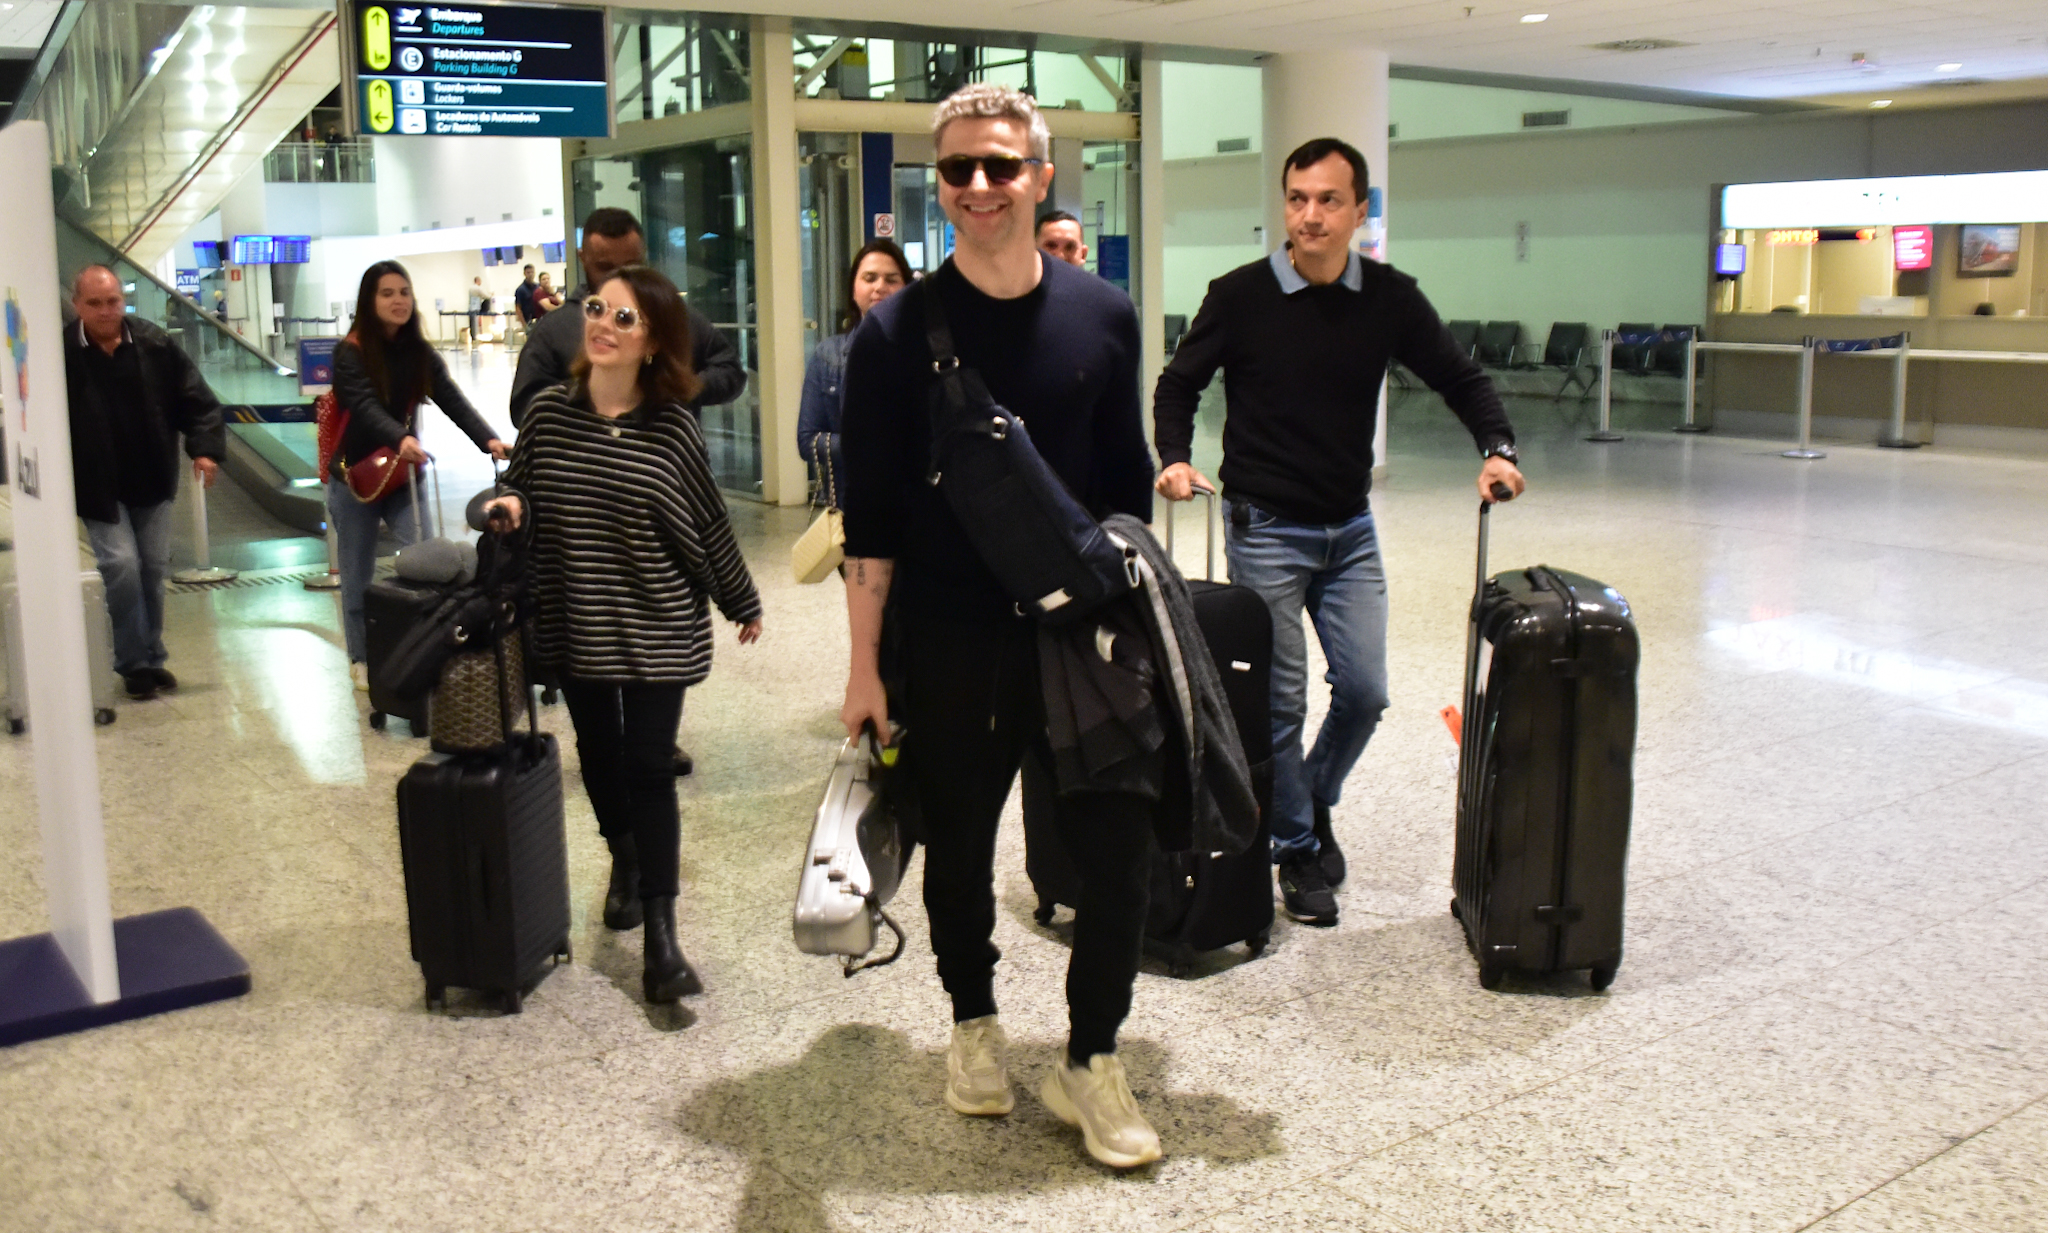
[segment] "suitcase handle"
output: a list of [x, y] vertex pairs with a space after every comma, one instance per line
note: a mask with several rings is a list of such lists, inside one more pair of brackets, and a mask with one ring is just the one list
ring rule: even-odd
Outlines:
[[[1468, 735], [1474, 722], [1479, 642], [1480, 638], [1479, 621], [1486, 589], [1489, 548], [1489, 514], [1493, 505], [1513, 499], [1513, 491], [1504, 483], [1497, 482], [1491, 486], [1492, 502], [1482, 501], [1479, 507], [1476, 564], [1475, 588], [1468, 618], [1468, 640], [1462, 701], [1462, 712]], [[1461, 739], [1461, 750], [1467, 743]]]
[[[1193, 485], [1192, 492], [1205, 500], [1204, 506], [1206, 538], [1205, 580], [1214, 582], [1216, 541], [1215, 528], [1215, 503], [1216, 495], [1213, 489], [1200, 485]], [[1173, 556], [1176, 524], [1175, 507], [1180, 503], [1169, 500], [1165, 518], [1165, 550], [1170, 560]]]

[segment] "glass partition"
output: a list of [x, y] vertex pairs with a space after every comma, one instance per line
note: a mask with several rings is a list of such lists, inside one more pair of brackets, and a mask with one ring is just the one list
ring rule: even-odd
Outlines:
[[[923, 39], [878, 37], [880, 30], [849, 30], [834, 22], [798, 22], [792, 38], [795, 62], [805, 94], [812, 97], [894, 101], [937, 101], [969, 82], [993, 82], [1025, 90], [1047, 106], [1092, 111], [1136, 111], [1133, 58], [1119, 50], [1049, 50], [1045, 44], [1064, 41], [1039, 35], [1028, 48], [1018, 36], [995, 33], [976, 34], [930, 30]], [[1075, 47], [1093, 47], [1087, 40], [1070, 40]]]
[[748, 101], [750, 73], [748, 22], [746, 18], [692, 13], [615, 12], [613, 24], [616, 122], [624, 123], [705, 110]]

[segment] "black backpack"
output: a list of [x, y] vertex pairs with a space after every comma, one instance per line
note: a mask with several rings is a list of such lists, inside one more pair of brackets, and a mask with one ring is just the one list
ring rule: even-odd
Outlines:
[[995, 402], [979, 374], [959, 361], [936, 286], [929, 282], [920, 289], [936, 381], [931, 396], [932, 459], [928, 481], [939, 488], [979, 554], [1021, 613], [1057, 624], [1078, 620], [1140, 584], [1133, 552], [1116, 545], [1034, 447], [1022, 420]]

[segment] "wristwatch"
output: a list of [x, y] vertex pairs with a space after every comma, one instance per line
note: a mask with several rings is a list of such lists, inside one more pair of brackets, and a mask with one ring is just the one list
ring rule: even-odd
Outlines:
[[1502, 440], [1493, 443], [1482, 450], [1482, 458], [1500, 458], [1519, 468], [1519, 455], [1514, 445], [1510, 442]]

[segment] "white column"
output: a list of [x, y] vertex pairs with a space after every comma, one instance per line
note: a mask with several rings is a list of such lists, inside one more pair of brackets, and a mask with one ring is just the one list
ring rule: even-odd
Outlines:
[[[1263, 62], [1263, 165], [1267, 197], [1266, 234], [1269, 250], [1285, 243], [1285, 227], [1279, 187], [1285, 156], [1304, 142], [1319, 137], [1336, 137], [1354, 145], [1365, 157], [1372, 186], [1387, 188], [1388, 142], [1388, 53], [1374, 49], [1350, 47], [1268, 56]], [[1386, 399], [1383, 385], [1373, 448], [1379, 470], [1386, 465]], [[1392, 192], [1387, 192], [1389, 223], [1394, 212]]]
[[1137, 228], [1139, 245], [1135, 288], [1140, 311], [1141, 339], [1141, 405], [1145, 408], [1149, 434], [1151, 397], [1164, 362], [1164, 149], [1161, 126], [1163, 109], [1162, 62], [1155, 58], [1143, 58], [1140, 63], [1139, 187]]
[[759, 392], [764, 500], [781, 505], [803, 504], [807, 497], [805, 468], [794, 442], [805, 366], [799, 181], [792, 36], [789, 18], [754, 17], [751, 29], [752, 186], [755, 246]]

